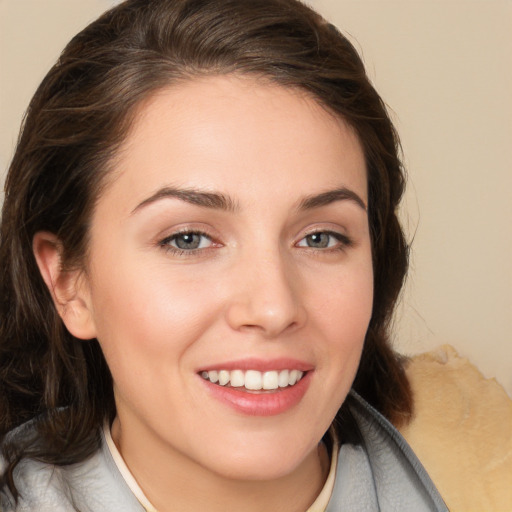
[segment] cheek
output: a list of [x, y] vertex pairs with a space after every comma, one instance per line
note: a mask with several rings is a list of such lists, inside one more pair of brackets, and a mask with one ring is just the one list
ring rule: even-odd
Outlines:
[[340, 396], [344, 399], [344, 393], [349, 389], [356, 374], [366, 334], [372, 313], [373, 299], [373, 276], [371, 262], [369, 258], [356, 267], [325, 279], [323, 295], [318, 292], [319, 288], [315, 287], [316, 292], [310, 294], [310, 319], [314, 323], [316, 331], [321, 334], [325, 349], [321, 365], [326, 371], [328, 382], [336, 389], [340, 389]]
[[373, 273], [370, 258], [365, 258], [353, 265], [340, 271], [327, 274], [320, 281], [316, 275], [316, 280], [309, 293], [310, 299], [310, 309], [316, 317], [332, 335], [332, 338], [338, 338], [342, 342], [341, 335], [346, 332], [346, 342], [359, 341], [365, 334], [371, 317], [373, 304]]
[[131, 272], [131, 265], [121, 265], [118, 259], [118, 265], [110, 267], [110, 271], [94, 277], [96, 285], [92, 292], [92, 298], [97, 336], [113, 374], [127, 368], [138, 368], [138, 372], [143, 372], [142, 361], [150, 362], [153, 369], [182, 357], [187, 348], [193, 343], [218, 314], [215, 297], [201, 281], [192, 279], [181, 279], [162, 268], [139, 265]]

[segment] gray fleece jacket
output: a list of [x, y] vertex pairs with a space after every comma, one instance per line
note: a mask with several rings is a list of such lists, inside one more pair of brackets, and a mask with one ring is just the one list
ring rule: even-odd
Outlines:
[[[325, 512], [402, 511], [409, 512], [444, 511], [448, 510], [437, 490], [423, 467], [401, 435], [386, 419], [355, 393], [351, 392], [348, 398], [350, 409], [361, 435], [362, 442], [357, 444], [343, 443], [339, 449], [337, 471], [333, 493]], [[53, 466], [30, 460], [23, 460], [15, 469], [15, 481], [22, 497], [16, 505], [7, 489], [0, 490], [0, 510], [4, 512], [72, 512], [141, 512], [145, 510], [132, 493], [119, 472], [104, 439], [101, 449], [83, 463], [63, 467]]]

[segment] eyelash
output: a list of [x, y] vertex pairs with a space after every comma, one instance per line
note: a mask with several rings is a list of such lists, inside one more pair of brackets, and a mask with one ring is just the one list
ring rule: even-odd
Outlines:
[[[178, 256], [186, 257], [196, 255], [212, 248], [221, 246], [221, 244], [217, 244], [210, 235], [202, 231], [196, 230], [183, 230], [166, 237], [157, 244], [166, 251]], [[308, 233], [298, 241], [300, 242], [312, 236], [323, 234], [333, 238], [339, 243], [333, 247], [316, 248], [314, 247], [296, 245], [297, 247], [307, 249], [315, 249], [324, 252], [335, 252], [345, 250], [353, 245], [353, 240], [344, 234], [329, 230], [316, 230]], [[174, 241], [180, 237], [186, 235], [193, 236], [197, 236], [208, 239], [212, 244], [206, 248], [182, 249], [169, 245]]]
[[[203, 252], [209, 250], [215, 245], [219, 246], [222, 244], [216, 244], [213, 239], [210, 235], [202, 231], [196, 230], [183, 230], [175, 233], [167, 237], [160, 241], [158, 245], [163, 248], [167, 252], [173, 253], [173, 255], [186, 257], [195, 255], [199, 252]], [[181, 249], [177, 247], [170, 245], [172, 241], [174, 241], [180, 237], [184, 236], [187, 235], [195, 235], [207, 239], [213, 244], [205, 248], [187, 249]]]
[[349, 237], [345, 235], [335, 231], [322, 229], [318, 229], [320, 230], [313, 231], [306, 234], [299, 242], [303, 241], [309, 237], [322, 234], [334, 238], [338, 243], [332, 247], [318, 248], [306, 246], [298, 246], [305, 249], [315, 249], [324, 252], [334, 252], [341, 251], [345, 250], [353, 245], [353, 240]]

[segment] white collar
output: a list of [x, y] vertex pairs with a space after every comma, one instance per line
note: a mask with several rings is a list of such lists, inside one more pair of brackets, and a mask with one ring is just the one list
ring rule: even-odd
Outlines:
[[[105, 423], [103, 430], [108, 449], [120, 473], [131, 491], [147, 512], [158, 512], [156, 508], [152, 505], [138, 484], [133, 475], [127, 466], [112, 438], [109, 425]], [[338, 456], [338, 445], [336, 437], [332, 428], [329, 432], [333, 439], [333, 446], [331, 455], [330, 470], [324, 486], [312, 505], [308, 508], [306, 512], [324, 512], [331, 497], [334, 488]]]

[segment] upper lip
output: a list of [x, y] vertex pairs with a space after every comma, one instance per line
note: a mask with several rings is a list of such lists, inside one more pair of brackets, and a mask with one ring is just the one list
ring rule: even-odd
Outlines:
[[288, 369], [296, 369], [304, 372], [312, 370], [315, 367], [311, 364], [294, 358], [258, 359], [260, 358], [243, 358], [245, 359], [234, 360], [206, 365], [198, 368], [197, 373], [200, 373], [204, 371], [225, 370], [254, 370], [262, 372], [271, 371], [278, 371]]

